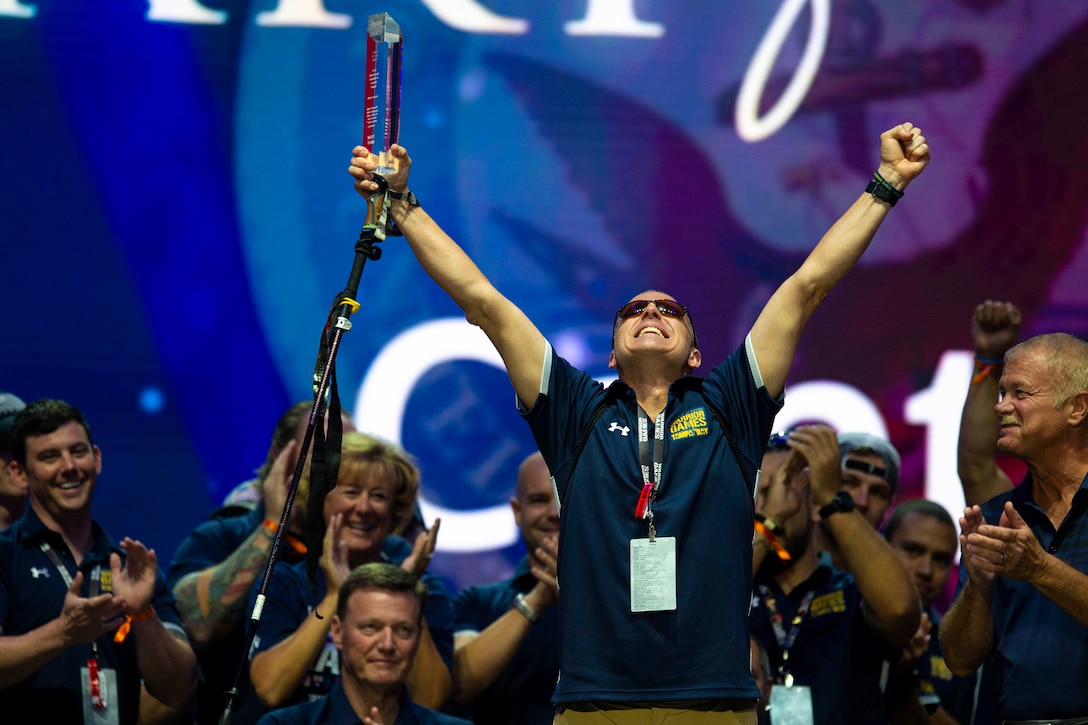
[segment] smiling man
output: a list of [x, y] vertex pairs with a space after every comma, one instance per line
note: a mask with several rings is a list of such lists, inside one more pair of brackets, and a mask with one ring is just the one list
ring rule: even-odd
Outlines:
[[1025, 461], [1029, 473], [1016, 489], [997, 495], [981, 506], [969, 506], [960, 520], [961, 560], [959, 590], [939, 632], [947, 666], [956, 674], [967, 675], [988, 659], [1001, 686], [996, 711], [1004, 721], [1088, 722], [1088, 584], [1088, 348], [1088, 343], [1069, 335], [1057, 333], [1035, 336], [1007, 350], [999, 385], [1000, 399], [994, 407], [1000, 428], [997, 449]]
[[[635, 723], [656, 711], [678, 723], [755, 723], [758, 691], [751, 673], [747, 620], [752, 578], [751, 564], [755, 477], [803, 330], [823, 300], [863, 254], [890, 209], [930, 159], [921, 131], [908, 122], [881, 134], [879, 171], [865, 190], [819, 242], [802, 265], [772, 295], [743, 342], [704, 378], [691, 374], [703, 364], [689, 310], [670, 294], [650, 290], [634, 296], [616, 312], [610, 365], [620, 378], [608, 389], [561, 357], [522, 311], [496, 289], [464, 251], [431, 218], [408, 188], [410, 160], [402, 146], [391, 147], [397, 169], [385, 177], [390, 219], [405, 238], [423, 269], [488, 336], [503, 360], [521, 408], [555, 481], [561, 524], [558, 577], [564, 603], [560, 608], [561, 674], [554, 698], [560, 707], [556, 723]], [[349, 170], [358, 193], [370, 200], [380, 187], [372, 176], [378, 158], [356, 146]], [[671, 211], [677, 215], [698, 213], [680, 195]], [[713, 309], [708, 314], [735, 315], [738, 311]]]
[[441, 714], [412, 702], [405, 683], [420, 645], [424, 606], [427, 595], [427, 587], [408, 571], [390, 563], [369, 563], [354, 569], [340, 586], [336, 613], [331, 622], [331, 637], [340, 655], [341, 676], [325, 698], [266, 714], [259, 721], [259, 725], [332, 725], [362, 722], [368, 725], [467, 725], [467, 721]]
[[92, 505], [103, 459], [81, 411], [59, 400], [37, 400], [18, 413], [10, 433], [13, 460], [9, 467], [12, 478], [29, 492], [30, 509], [0, 537], [0, 709], [11, 722], [71, 723], [88, 722], [134, 724], [137, 720], [141, 681], [155, 698], [174, 707], [184, 706], [196, 687], [196, 660], [185, 636], [173, 598], [158, 567], [155, 552], [126, 537], [117, 545], [92, 516]]

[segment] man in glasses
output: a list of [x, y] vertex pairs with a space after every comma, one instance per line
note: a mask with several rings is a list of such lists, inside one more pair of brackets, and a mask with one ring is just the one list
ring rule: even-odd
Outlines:
[[[773, 294], [741, 346], [703, 379], [690, 374], [703, 364], [690, 313], [671, 294], [652, 290], [636, 295], [617, 311], [609, 363], [620, 379], [607, 389], [561, 358], [527, 316], [495, 288], [463, 250], [431, 219], [408, 188], [409, 156], [401, 146], [390, 149], [399, 168], [386, 176], [390, 215], [424, 269], [493, 341], [503, 359], [521, 408], [555, 481], [561, 525], [558, 573], [564, 606], [560, 608], [561, 663], [555, 698], [559, 723], [634, 722], [653, 709], [678, 723], [755, 722], [754, 703], [759, 694], [751, 674], [747, 635], [755, 476], [803, 329], [820, 303], [863, 253], [894, 202], [929, 161], [929, 151], [920, 130], [907, 122], [881, 134], [879, 171], [867, 189], [825, 235], [800, 268]], [[371, 176], [377, 160], [364, 147], [355, 148], [350, 168], [357, 192], [368, 199], [380, 189]]]

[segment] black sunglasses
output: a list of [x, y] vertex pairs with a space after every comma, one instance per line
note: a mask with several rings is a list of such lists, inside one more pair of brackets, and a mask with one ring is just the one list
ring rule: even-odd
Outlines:
[[620, 319], [626, 319], [638, 316], [644, 313], [650, 303], [654, 304], [660, 314], [678, 319], [682, 319], [689, 314], [687, 308], [674, 300], [660, 299], [652, 300], [634, 300], [621, 307], [616, 313], [616, 317]]

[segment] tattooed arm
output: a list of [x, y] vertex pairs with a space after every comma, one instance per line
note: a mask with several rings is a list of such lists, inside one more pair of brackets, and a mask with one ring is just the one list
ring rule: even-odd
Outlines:
[[[262, 573], [274, 540], [274, 532], [257, 519], [250, 517], [210, 522], [199, 527], [182, 544], [171, 567], [171, 579], [176, 581], [173, 590], [185, 629], [194, 648], [201, 651], [228, 634], [243, 620], [250, 590]], [[284, 508], [290, 472], [297, 462], [295, 441], [289, 441], [279, 453], [262, 485], [264, 516], [278, 521]], [[249, 533], [243, 537], [246, 525], [250, 527]]]
[[273, 540], [273, 532], [260, 524], [232, 554], [220, 563], [182, 577], [174, 587], [174, 592], [185, 629], [195, 649], [204, 649], [231, 631], [243, 618], [251, 587], [263, 571]]

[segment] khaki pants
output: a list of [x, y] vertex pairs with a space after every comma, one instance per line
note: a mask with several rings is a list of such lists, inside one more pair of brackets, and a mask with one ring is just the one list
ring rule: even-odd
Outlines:
[[632, 707], [609, 705], [578, 704], [572, 707], [560, 706], [552, 725], [757, 725], [757, 716], [754, 709], [725, 710], [699, 707], [703, 703], [662, 703], [662, 705], [685, 704], [685, 708], [655, 705], [648, 702], [645, 707]]

